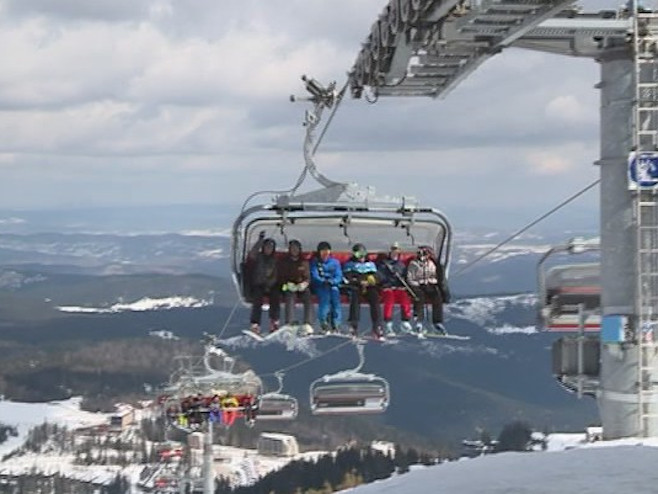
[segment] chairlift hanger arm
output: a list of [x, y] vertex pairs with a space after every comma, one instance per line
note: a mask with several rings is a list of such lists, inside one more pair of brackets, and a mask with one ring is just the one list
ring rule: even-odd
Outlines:
[[365, 346], [363, 342], [357, 341], [355, 344], [358, 354], [359, 358], [359, 362], [357, 366], [351, 372], [355, 373], [359, 373], [365, 363], [364, 346]]
[[278, 382], [278, 387], [276, 391], [273, 393], [279, 394], [282, 392], [283, 388], [283, 384], [284, 372], [280, 371], [275, 371], [274, 374]]
[[[303, 100], [313, 102], [313, 110], [306, 110], [304, 125], [306, 129], [306, 134], [303, 147], [303, 151], [305, 163], [305, 172], [307, 172], [322, 186], [327, 187], [346, 186], [347, 184], [333, 181], [328, 178], [319, 171], [313, 158], [318, 146], [340, 103], [347, 88], [347, 83], [339, 93], [336, 89], [336, 81], [332, 82], [325, 87], [316, 80], [303, 75], [301, 80], [305, 83], [305, 87], [311, 96], [306, 98], [298, 98], [291, 95], [291, 101]], [[331, 108], [335, 108], [333, 112], [324, 128], [320, 138], [316, 142], [314, 133], [321, 120], [323, 111], [327, 108]], [[294, 194], [301, 184], [299, 181], [291, 192]]]

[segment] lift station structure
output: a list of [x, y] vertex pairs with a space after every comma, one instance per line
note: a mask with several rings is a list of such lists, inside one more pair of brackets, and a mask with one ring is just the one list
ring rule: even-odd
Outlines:
[[598, 379], [593, 380], [591, 394], [597, 398], [605, 439], [636, 436], [658, 437], [658, 349], [654, 335], [658, 319], [658, 13], [634, 0], [616, 10], [585, 12], [574, 1], [560, 0], [390, 0], [374, 24], [350, 72], [350, 88], [353, 98], [416, 96], [441, 98], [486, 60], [508, 47], [513, 47], [596, 60], [600, 65], [600, 158], [597, 163], [600, 173], [601, 322], [598, 369]]

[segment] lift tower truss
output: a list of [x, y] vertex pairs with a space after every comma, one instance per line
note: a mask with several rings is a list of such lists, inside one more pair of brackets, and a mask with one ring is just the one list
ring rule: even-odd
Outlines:
[[351, 89], [353, 96], [360, 97], [364, 85], [373, 88], [378, 96], [444, 96], [469, 74], [488, 58], [510, 45], [544, 20], [552, 17], [574, 0], [507, 0], [503, 1], [427, 0], [391, 0], [375, 23], [351, 71]]
[[601, 306], [602, 316], [600, 378], [596, 394], [605, 437], [658, 436], [658, 370], [657, 345], [654, 337], [658, 322], [658, 14], [632, 0], [618, 10], [605, 10], [587, 13], [567, 0], [390, 0], [373, 26], [349, 74], [352, 97], [426, 96], [443, 97], [478, 66], [508, 46], [596, 60], [601, 66], [600, 147], [600, 172]]
[[658, 163], [658, 70], [658, 14], [639, 11], [634, 17], [633, 40], [633, 53], [635, 81], [633, 132], [633, 153], [630, 161], [635, 164], [636, 177], [632, 184], [638, 252], [637, 265], [636, 312], [638, 320], [635, 333], [635, 342], [638, 352], [637, 381], [638, 411], [638, 428], [643, 436], [653, 436], [658, 433], [655, 422], [658, 415], [658, 410], [654, 402], [658, 397], [656, 386], [656, 345], [654, 341], [654, 329], [658, 329], [658, 218], [657, 173], [651, 169]]

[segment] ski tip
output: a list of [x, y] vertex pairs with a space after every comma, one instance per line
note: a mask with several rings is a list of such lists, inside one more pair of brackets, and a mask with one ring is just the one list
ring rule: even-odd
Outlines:
[[470, 336], [454, 334], [446, 333], [443, 334], [439, 333], [424, 333], [423, 336], [425, 338], [447, 339], [458, 340], [462, 340], [464, 341], [472, 339]]
[[259, 334], [247, 329], [243, 330], [242, 329], [242, 333], [247, 336], [248, 336], [253, 339], [260, 342], [264, 342], [265, 338]]

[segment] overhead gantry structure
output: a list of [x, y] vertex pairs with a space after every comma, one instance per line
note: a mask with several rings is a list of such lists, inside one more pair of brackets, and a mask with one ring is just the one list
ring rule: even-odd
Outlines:
[[600, 148], [600, 209], [601, 297], [600, 371], [595, 394], [597, 398], [605, 437], [658, 436], [658, 349], [654, 334], [658, 328], [658, 16], [646, 1], [643, 8], [634, 0], [618, 10], [583, 12], [574, 1], [555, 0], [390, 0], [374, 24], [349, 74], [352, 97], [373, 100], [380, 97], [420, 96], [442, 98], [480, 65], [509, 46], [595, 60], [601, 65]]
[[536, 49], [575, 56], [596, 57], [611, 40], [624, 42], [631, 26], [631, 18], [619, 18], [617, 12], [608, 10], [589, 14], [579, 12], [572, 0], [512, 0], [502, 1], [470, 0], [391, 0], [373, 26], [350, 72], [350, 86], [353, 97], [360, 98], [365, 90], [370, 90], [374, 96], [417, 96], [444, 97], [460, 82], [485, 61], [510, 46]]

